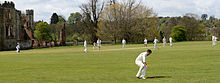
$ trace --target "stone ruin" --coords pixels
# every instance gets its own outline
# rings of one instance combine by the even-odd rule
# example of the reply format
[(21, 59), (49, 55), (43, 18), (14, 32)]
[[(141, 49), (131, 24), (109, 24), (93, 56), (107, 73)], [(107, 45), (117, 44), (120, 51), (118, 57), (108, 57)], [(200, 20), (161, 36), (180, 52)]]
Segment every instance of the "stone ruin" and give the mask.
[(65, 46), (66, 44), (66, 33), (65, 29), (66, 31), (65, 27), (65, 23), (64, 22), (62, 29), (60, 31), (60, 39), (59, 40), (60, 44), (58, 45)]
[(22, 14), (20, 10), (15, 9), (15, 5), (13, 2), (9, 2), (5, 1), (4, 3), (0, 4), (0, 50), (10, 50), (15, 49), (17, 43), (20, 43), (21, 47), (21, 49), (26, 49), (30, 48), (35, 44), (37, 43), (36, 40), (33, 35), (34, 25), (34, 11), (32, 10), (26, 10), (26, 15)]

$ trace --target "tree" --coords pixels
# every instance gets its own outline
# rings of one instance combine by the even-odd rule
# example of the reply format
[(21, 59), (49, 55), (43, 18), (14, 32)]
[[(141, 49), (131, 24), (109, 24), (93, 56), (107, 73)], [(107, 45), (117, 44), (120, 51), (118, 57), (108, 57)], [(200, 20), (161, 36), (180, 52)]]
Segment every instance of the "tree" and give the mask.
[(218, 19), (217, 21), (216, 19), (215, 26), (216, 27), (220, 27), (220, 19)]
[(56, 13), (53, 13), (52, 17), (51, 15), (51, 24), (49, 25), (49, 29), (52, 39), (52, 41), (54, 41), (56, 45), (59, 38), (59, 34), (62, 27), (63, 23), (67, 22), (66, 21), (64, 17), (65, 16), (59, 15), (59, 17)]
[(57, 24), (59, 21), (58, 15), (55, 13), (53, 13), (51, 17), (51, 23), (49, 24)]
[[(72, 40), (73, 38), (72, 37), (77, 35), (75, 34), (79, 34), (77, 36), (81, 39), (85, 40), (89, 40), (88, 38), (90, 33), (86, 33), (90, 31), (87, 31), (87, 29), (85, 25), (82, 21), (83, 20), (82, 15), (78, 12), (74, 13), (71, 13), (69, 17), (68, 18), (68, 23), (66, 25), (66, 29), (67, 41), (71, 42), (74, 40)], [(81, 41), (80, 39), (79, 41)]]
[(68, 23), (70, 24), (74, 24), (81, 20), (82, 19), (82, 15), (78, 12), (74, 13), (71, 13), (68, 19)]
[[(100, 28), (98, 32), (101, 37), (105, 39), (112, 40), (116, 43), (116, 40), (120, 40), (124, 38), (131, 42), (136, 42), (140, 41), (142, 42), (145, 37), (149, 37), (153, 39), (156, 35), (156, 37), (158, 36), (157, 27), (157, 21), (156, 14), (149, 8), (139, 3), (136, 3), (135, 0), (126, 0), (126, 2), (111, 3), (110, 5), (107, 5), (101, 15), (101, 19), (99, 24)], [(114, 1), (117, 2), (116, 0)]]
[(201, 19), (202, 17), (203, 22), (204, 21), (208, 18), (208, 15), (206, 14), (202, 14)]
[(49, 28), (48, 29), (49, 24), (45, 22), (40, 22), (35, 26), (36, 30), (34, 32), (35, 39), (36, 37), (39, 42), (45, 41), (46, 42), (47, 42), (51, 41), (51, 37), (50, 33)]
[(161, 31), (163, 32), (163, 36), (161, 37), (166, 36), (164, 37), (169, 38), (173, 27), (178, 25), (179, 24), (179, 20), (182, 18), (179, 17), (173, 17), (169, 18), (165, 18), (161, 19), (162, 23), (160, 26)]
[(170, 36), (172, 37), (174, 41), (186, 41), (186, 31), (184, 27), (182, 26), (175, 26), (172, 30), (172, 32)]
[(213, 35), (219, 37), (220, 37), (220, 27), (214, 27), (216, 28), (211, 28), (210, 32), (212, 36)]
[(110, 5), (116, 4), (117, 2), (117, 0), (109, 0)]
[(66, 21), (64, 16), (60, 15), (58, 16), (59, 22), (64, 22), (65, 24)]
[(183, 16), (183, 17), (180, 22), (180, 25), (184, 26), (186, 30), (187, 35), (186, 33), (187, 40), (191, 41), (194, 40), (203, 40), (204, 38), (205, 33), (205, 29), (204, 25), (201, 24), (199, 20), (197, 20), (194, 16), (196, 15), (189, 16), (188, 14), (187, 16)]
[(83, 40), (82, 40), (79, 34), (74, 34), (73, 36), (72, 34), (71, 41), (77, 42), (75, 43), (78, 44), (78, 41), (85, 41)]
[(56, 44), (59, 38), (59, 31), (60, 31), (62, 27), (62, 23), (58, 22), (57, 24), (50, 24), (49, 26), (49, 30), (51, 34), (52, 37), (52, 41), (56, 42), (54, 43)]
[[(120, 19), (121, 19), (119, 15), (119, 11), (121, 9), (121, 5), (120, 4), (116, 4), (111, 1), (111, 5), (106, 6), (102, 13), (100, 18), (101, 18), (99, 25), (100, 29), (99, 28), (98, 35), (103, 39), (108, 39), (113, 40), (116, 44), (116, 40), (120, 37), (120, 32), (121, 30), (119, 24)], [(116, 10), (117, 8), (118, 10)]]
[(86, 26), (87, 27), (87, 31), (84, 33), (90, 34), (91, 36), (90, 40), (94, 42), (95, 41), (98, 39), (97, 32), (97, 31), (99, 28), (98, 26), (100, 15), (104, 8), (104, 2), (102, 2), (99, 0), (88, 0), (90, 1), (86, 4), (82, 4), (82, 6), (80, 6), (81, 9), (83, 13), (82, 14), (83, 18), (83, 22)]

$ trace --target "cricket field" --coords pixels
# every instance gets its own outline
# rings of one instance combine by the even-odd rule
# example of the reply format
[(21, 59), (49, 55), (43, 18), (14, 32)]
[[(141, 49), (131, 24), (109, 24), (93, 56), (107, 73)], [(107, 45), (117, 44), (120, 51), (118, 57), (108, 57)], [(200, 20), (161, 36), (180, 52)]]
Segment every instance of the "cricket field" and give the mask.
[(142, 52), (153, 48), (153, 45), (151, 43), (148, 47), (144, 47), (143, 44), (128, 44), (126, 47), (128, 48), (122, 48), (121, 49), (122, 45), (103, 45), (101, 51), (93, 50), (91, 45), (88, 48), (88, 53), (84, 53), (83, 50), (84, 50), (83, 46), (61, 47), (47, 48), (39, 49), (21, 50), (21, 54), (18, 54), (14, 51), (0, 51), (0, 83), (220, 83), (220, 45), (213, 47), (211, 45), (211, 41), (195, 41), (193, 42), (184, 42), (174, 43), (174, 47), (160, 47), (163, 45), (159, 43), (160, 49), (158, 50), (154, 50), (151, 56), (147, 57), (147, 64), (151, 67), (147, 70), (147, 74), (148, 79), (144, 80), (138, 79), (135, 77), (139, 67), (135, 64), (135, 60), (138, 55)]

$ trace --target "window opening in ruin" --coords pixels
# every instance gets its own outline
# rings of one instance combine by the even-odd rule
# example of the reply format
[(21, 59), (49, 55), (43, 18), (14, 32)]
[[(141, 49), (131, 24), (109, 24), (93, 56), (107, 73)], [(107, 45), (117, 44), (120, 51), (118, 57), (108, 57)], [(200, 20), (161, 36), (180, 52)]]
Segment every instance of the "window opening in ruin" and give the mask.
[(6, 38), (8, 38), (9, 32), (8, 34), (9, 30), (8, 32), (9, 28), (10, 27), (6, 26)]
[(10, 20), (11, 18), (11, 14), (9, 10), (8, 17)]

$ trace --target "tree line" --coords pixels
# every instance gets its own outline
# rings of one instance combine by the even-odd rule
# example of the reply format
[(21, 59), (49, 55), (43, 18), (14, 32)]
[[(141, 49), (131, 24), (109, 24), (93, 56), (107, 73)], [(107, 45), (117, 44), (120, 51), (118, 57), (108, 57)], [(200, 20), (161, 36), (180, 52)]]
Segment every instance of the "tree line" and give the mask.
[(36, 25), (35, 36), (39, 41), (43, 40), (49, 42), (51, 41), (58, 42), (59, 38), (59, 34), (63, 24), (66, 24), (66, 40), (69, 42), (78, 41), (82, 41), (86, 40), (91, 43), (96, 41), (99, 38), (106, 41), (111, 41), (115, 43), (119, 42), (123, 39), (125, 39), (129, 42), (143, 42), (143, 39), (146, 38), (151, 42), (156, 36), (160, 41), (164, 37), (168, 38), (173, 37), (177, 41), (185, 41), (206, 40), (210, 40), (212, 35), (220, 37), (220, 20), (211, 15), (210, 18), (207, 14), (203, 14), (199, 16), (195, 14), (188, 13), (183, 16), (177, 17), (158, 17), (157, 13), (154, 12), (152, 8), (147, 7), (147, 6), (142, 4), (141, 1), (131, 0), (125, 0), (121, 1), (115, 0), (89, 0), (88, 3), (83, 4), (80, 6), (81, 12), (71, 13), (67, 20), (61, 15), (55, 13), (51, 16), (51, 20), (49, 24), (44, 22), (40, 22)]

